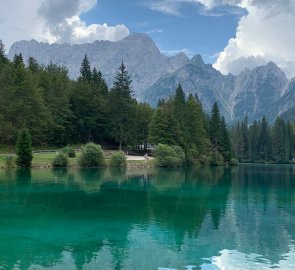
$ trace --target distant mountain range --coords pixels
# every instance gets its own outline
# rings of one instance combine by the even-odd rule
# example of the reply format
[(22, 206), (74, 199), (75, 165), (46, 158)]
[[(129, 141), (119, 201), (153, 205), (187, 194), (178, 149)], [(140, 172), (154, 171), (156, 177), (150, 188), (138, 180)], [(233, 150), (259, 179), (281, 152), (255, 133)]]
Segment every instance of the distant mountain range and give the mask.
[(190, 60), (185, 54), (181, 53), (173, 57), (167, 57), (161, 53), (151, 38), (144, 34), (133, 33), (118, 42), (102, 41), (77, 45), (40, 43), (34, 40), (16, 42), (11, 46), (8, 57), (12, 59), (15, 54), (21, 52), (26, 62), (31, 55), (41, 64), (47, 65), (51, 62), (68, 68), (70, 77), (74, 79), (78, 77), (81, 62), (85, 54), (88, 55), (91, 65), (102, 72), (110, 87), (122, 60), (125, 63), (133, 81), (133, 88), (135, 92), (135, 96), (138, 100), (147, 102), (155, 106), (159, 99), (166, 98), (173, 93), (180, 82), (186, 94), (192, 93), (198, 95), (203, 105), (205, 110), (209, 111), (216, 100), (219, 104), (221, 111), (228, 121), (234, 121), (248, 116), (249, 121), (258, 120), (265, 114), (272, 122), (277, 115), (285, 116), (289, 119), (293, 117), (292, 111), (295, 111), (295, 78), (289, 81), (283, 72), (275, 63), (271, 62), (264, 66), (258, 67), (252, 70), (245, 70), (237, 76), (229, 75), (223, 75), (209, 64), (204, 64), (202, 57), (198, 54)]

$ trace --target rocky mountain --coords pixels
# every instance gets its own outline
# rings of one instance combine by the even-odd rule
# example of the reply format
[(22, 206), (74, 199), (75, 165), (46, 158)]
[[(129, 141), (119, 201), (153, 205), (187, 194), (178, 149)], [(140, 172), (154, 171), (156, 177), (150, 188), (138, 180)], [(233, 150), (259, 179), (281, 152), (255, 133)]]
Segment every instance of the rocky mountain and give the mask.
[(102, 72), (107, 82), (111, 86), (119, 66), (123, 60), (133, 81), (133, 88), (135, 92), (135, 97), (140, 101), (145, 101), (155, 106), (159, 99), (167, 98), (173, 93), (180, 82), (187, 96), (190, 93), (197, 94), (201, 101), (205, 110), (209, 111), (216, 100), (219, 104), (220, 109), (228, 121), (234, 121), (248, 116), (249, 121), (260, 119), (264, 114), (271, 120), (295, 106), (295, 79), (289, 81), (283, 72), (276, 64), (271, 62), (266, 65), (258, 67), (252, 70), (245, 70), (237, 76), (229, 75), (225, 76), (215, 69), (209, 64), (205, 64), (201, 56), (197, 55), (190, 60), (185, 54), (181, 53), (173, 57), (168, 57), (162, 54), (152, 40), (145, 34), (134, 33), (117, 42), (103, 41), (97, 41), (93, 43), (76, 45), (40, 43), (34, 40), (28, 41), (21, 41), (14, 43), (9, 52), (8, 56), (12, 59), (15, 54), (21, 52), (26, 62), (31, 55), (40, 63), (46, 65), (51, 62), (68, 68), (70, 77), (75, 79), (79, 76), (80, 65), (84, 55), (88, 55), (91, 65)]
[(135, 91), (135, 95), (139, 100), (141, 97), (141, 92), (151, 86), (159, 78), (167, 74), (175, 71), (190, 61), (185, 54), (181, 53), (173, 57), (168, 57), (160, 53), (156, 45), (147, 35), (143, 34), (134, 33), (117, 42), (103, 41), (96, 41), (92, 43), (72, 45), (68, 44), (50, 44), (37, 42), (36, 40), (26, 41), (20, 41), (13, 44), (10, 49), (8, 56), (11, 60), (16, 53), (22, 53), (25, 61), (30, 57), (34, 57), (41, 64), (47, 65), (51, 62), (68, 68), (70, 77), (74, 79), (78, 77), (81, 63), (86, 53), (92, 67), (95, 67), (102, 72), (109, 86), (111, 86), (120, 64), (123, 60), (133, 80), (133, 87)]
[(197, 94), (201, 101), (205, 110), (209, 111), (212, 107), (213, 103), (217, 101), (221, 111), (229, 122), (248, 116), (249, 121), (260, 119), (264, 114), (272, 121), (278, 115), (287, 110), (295, 104), (295, 80), (291, 82), (287, 79), (284, 73), (275, 64), (271, 62), (264, 66), (257, 67), (251, 71), (247, 69), (237, 76), (229, 75), (225, 76), (211, 66), (213, 65), (204, 64), (200, 55), (197, 55), (187, 64), (182, 67), (178, 70), (159, 79), (148, 89), (144, 93), (144, 99), (153, 105), (156, 105), (158, 100), (166, 97), (172, 94), (175, 88), (180, 83), (187, 96), (190, 93)]

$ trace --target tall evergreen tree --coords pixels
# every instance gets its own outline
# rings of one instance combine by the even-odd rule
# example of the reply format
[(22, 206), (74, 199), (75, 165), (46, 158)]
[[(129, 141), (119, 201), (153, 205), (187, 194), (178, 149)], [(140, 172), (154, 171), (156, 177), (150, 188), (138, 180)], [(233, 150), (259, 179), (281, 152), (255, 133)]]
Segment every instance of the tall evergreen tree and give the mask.
[(259, 157), (259, 137), (258, 139), (259, 133), (259, 126), (257, 121), (254, 121), (252, 125), (250, 126), (249, 131), (249, 146), (250, 154), (249, 154), (251, 163), (252, 162), (255, 162)]
[(1, 39), (0, 40), (0, 66), (8, 63), (9, 61), (6, 56), (5, 53), (5, 47)]
[(283, 162), (288, 160), (289, 158), (289, 151), (288, 146), (289, 148), (288, 139), (287, 128), (285, 123), (282, 119), (278, 117), (275, 122), (274, 125), (273, 130), (272, 149), (272, 153), (275, 160)]
[(294, 124), (292, 124), (289, 120), (287, 123), (287, 129), (288, 143), (289, 147), (288, 145), (289, 150), (288, 157), (289, 160), (293, 160), (294, 156), (295, 146), (295, 139)]
[(90, 65), (89, 60), (87, 55), (85, 54), (84, 58), (81, 65), (80, 72), (81, 77), (80, 78), (84, 81), (91, 82), (92, 80), (92, 74)]
[(193, 159), (197, 158), (200, 154), (204, 154), (206, 147), (208, 143), (208, 139), (206, 137), (206, 133), (203, 118), (203, 112), (201, 107), (197, 100), (190, 94), (187, 101), (184, 112), (184, 116), (183, 121), (185, 137), (185, 150), (187, 154), (187, 159)]
[(174, 100), (174, 114), (176, 119), (180, 124), (183, 120), (185, 108), (185, 105), (186, 101), (185, 100), (185, 95), (181, 85), (179, 84), (177, 88), (176, 89)]
[(150, 126), (149, 137), (149, 141), (154, 144), (179, 145), (179, 141), (183, 139), (180, 136), (180, 131), (176, 121), (173, 114), (173, 105), (171, 101), (159, 107), (158, 107), (152, 119)]
[(267, 160), (270, 159), (271, 151), (271, 138), (268, 123), (265, 116), (263, 116), (260, 126), (260, 130), (258, 138), (259, 152), (259, 158), (263, 160)]
[(32, 146), (31, 137), (29, 131), (26, 129), (21, 129), (19, 134), (18, 137), (16, 145), (16, 152), (17, 156), (16, 160), (16, 164), (20, 167), (30, 168), (31, 166), (32, 161), (33, 157), (32, 150)]
[(123, 144), (131, 143), (135, 143), (135, 118), (136, 114), (135, 111), (136, 101), (132, 98), (133, 92), (131, 85), (132, 81), (131, 80), (126, 67), (123, 62), (122, 62), (113, 84), (113, 88), (110, 90), (109, 97), (109, 107), (110, 111), (109, 116), (109, 131), (112, 138), (119, 144), (119, 148), (121, 149)]
[(229, 134), (228, 132), (226, 123), (224, 117), (222, 117), (220, 126), (221, 130), (221, 151), (220, 151), (222, 155), (224, 158), (225, 162), (230, 162), (232, 157), (232, 151), (230, 139)]
[(220, 150), (221, 138), (221, 118), (218, 106), (216, 102), (215, 102), (212, 109), (211, 114), (210, 123), (210, 127), (209, 131), (210, 139), (213, 149), (216, 151)]

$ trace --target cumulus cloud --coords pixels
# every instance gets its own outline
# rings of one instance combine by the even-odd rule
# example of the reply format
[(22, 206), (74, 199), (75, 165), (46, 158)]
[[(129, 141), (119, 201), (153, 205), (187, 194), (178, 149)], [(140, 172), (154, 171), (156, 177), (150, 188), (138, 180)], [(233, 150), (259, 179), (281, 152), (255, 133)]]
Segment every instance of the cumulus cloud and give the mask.
[(207, 16), (220, 16), (230, 13), (237, 14), (241, 17), (236, 32), (236, 36), (228, 41), (226, 48), (220, 53), (214, 66), (225, 74), (231, 73), (238, 74), (246, 68), (252, 69), (258, 65), (262, 65), (270, 61), (277, 63), (285, 72), (288, 77), (295, 77), (295, 39), (293, 34), (295, 22), (295, 0), (149, 0), (147, 3), (150, 9), (167, 14), (177, 16), (182, 16), (181, 9), (185, 4), (197, 5), (199, 14)]
[(223, 4), (238, 6), (246, 10), (247, 14), (242, 17), (237, 28), (236, 37), (229, 40), (228, 44), (225, 49), (221, 52), (214, 66), (226, 75), (228, 73), (237, 74), (245, 68), (253, 68), (258, 65), (271, 61), (277, 63), (285, 72), (288, 77), (295, 77), (295, 39), (293, 34), (295, 22), (295, 1), (285, 0), (223, 0)]
[(130, 33), (128, 29), (124, 24), (120, 25), (110, 26), (106, 24), (94, 24), (88, 25), (81, 19), (80, 15), (89, 11), (97, 4), (97, 0), (32, 0), (28, 1), (18, 0), (11, 0), (9, 1), (0, 1), (0, 34), (3, 41), (8, 48), (15, 41), (22, 39), (36, 39), (40, 41), (63, 43), (61, 42), (77, 43), (92, 42), (96, 40), (105, 40), (116, 41), (122, 39)]

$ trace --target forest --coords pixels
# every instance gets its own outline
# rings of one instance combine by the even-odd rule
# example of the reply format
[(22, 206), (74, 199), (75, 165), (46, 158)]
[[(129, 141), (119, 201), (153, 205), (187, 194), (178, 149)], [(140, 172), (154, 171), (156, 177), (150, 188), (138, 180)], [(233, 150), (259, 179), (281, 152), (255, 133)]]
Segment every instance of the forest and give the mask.
[(181, 86), (177, 87), (174, 95), (165, 100), (159, 100), (157, 108), (152, 108), (149, 104), (137, 102), (133, 95), (132, 82), (126, 67), (122, 62), (114, 79), (112, 87), (108, 87), (101, 72), (91, 67), (87, 55), (81, 60), (80, 77), (76, 80), (70, 79), (66, 68), (51, 64), (42, 67), (34, 58), (29, 58), (25, 64), (21, 54), (17, 55), (10, 61), (6, 56), (4, 46), (1, 41), (0, 46), (0, 144), (15, 144), (19, 129), (25, 128), (29, 130), (34, 146), (62, 146), (92, 142), (100, 144), (105, 148), (115, 148), (139, 151), (139, 146), (143, 146), (146, 152), (148, 143), (154, 145), (160, 144), (179, 147), (184, 150), (186, 163), (190, 164), (195, 163), (217, 165), (233, 162), (233, 158), (237, 158), (241, 162), (287, 162), (293, 160), (295, 141), (294, 125), (290, 122), (286, 122), (278, 118), (273, 126), (269, 125), (265, 117), (260, 121), (249, 124), (246, 117), (243, 121), (228, 127), (224, 118), (220, 113), (217, 100), (209, 114), (203, 110), (202, 105), (197, 95), (186, 96)]

